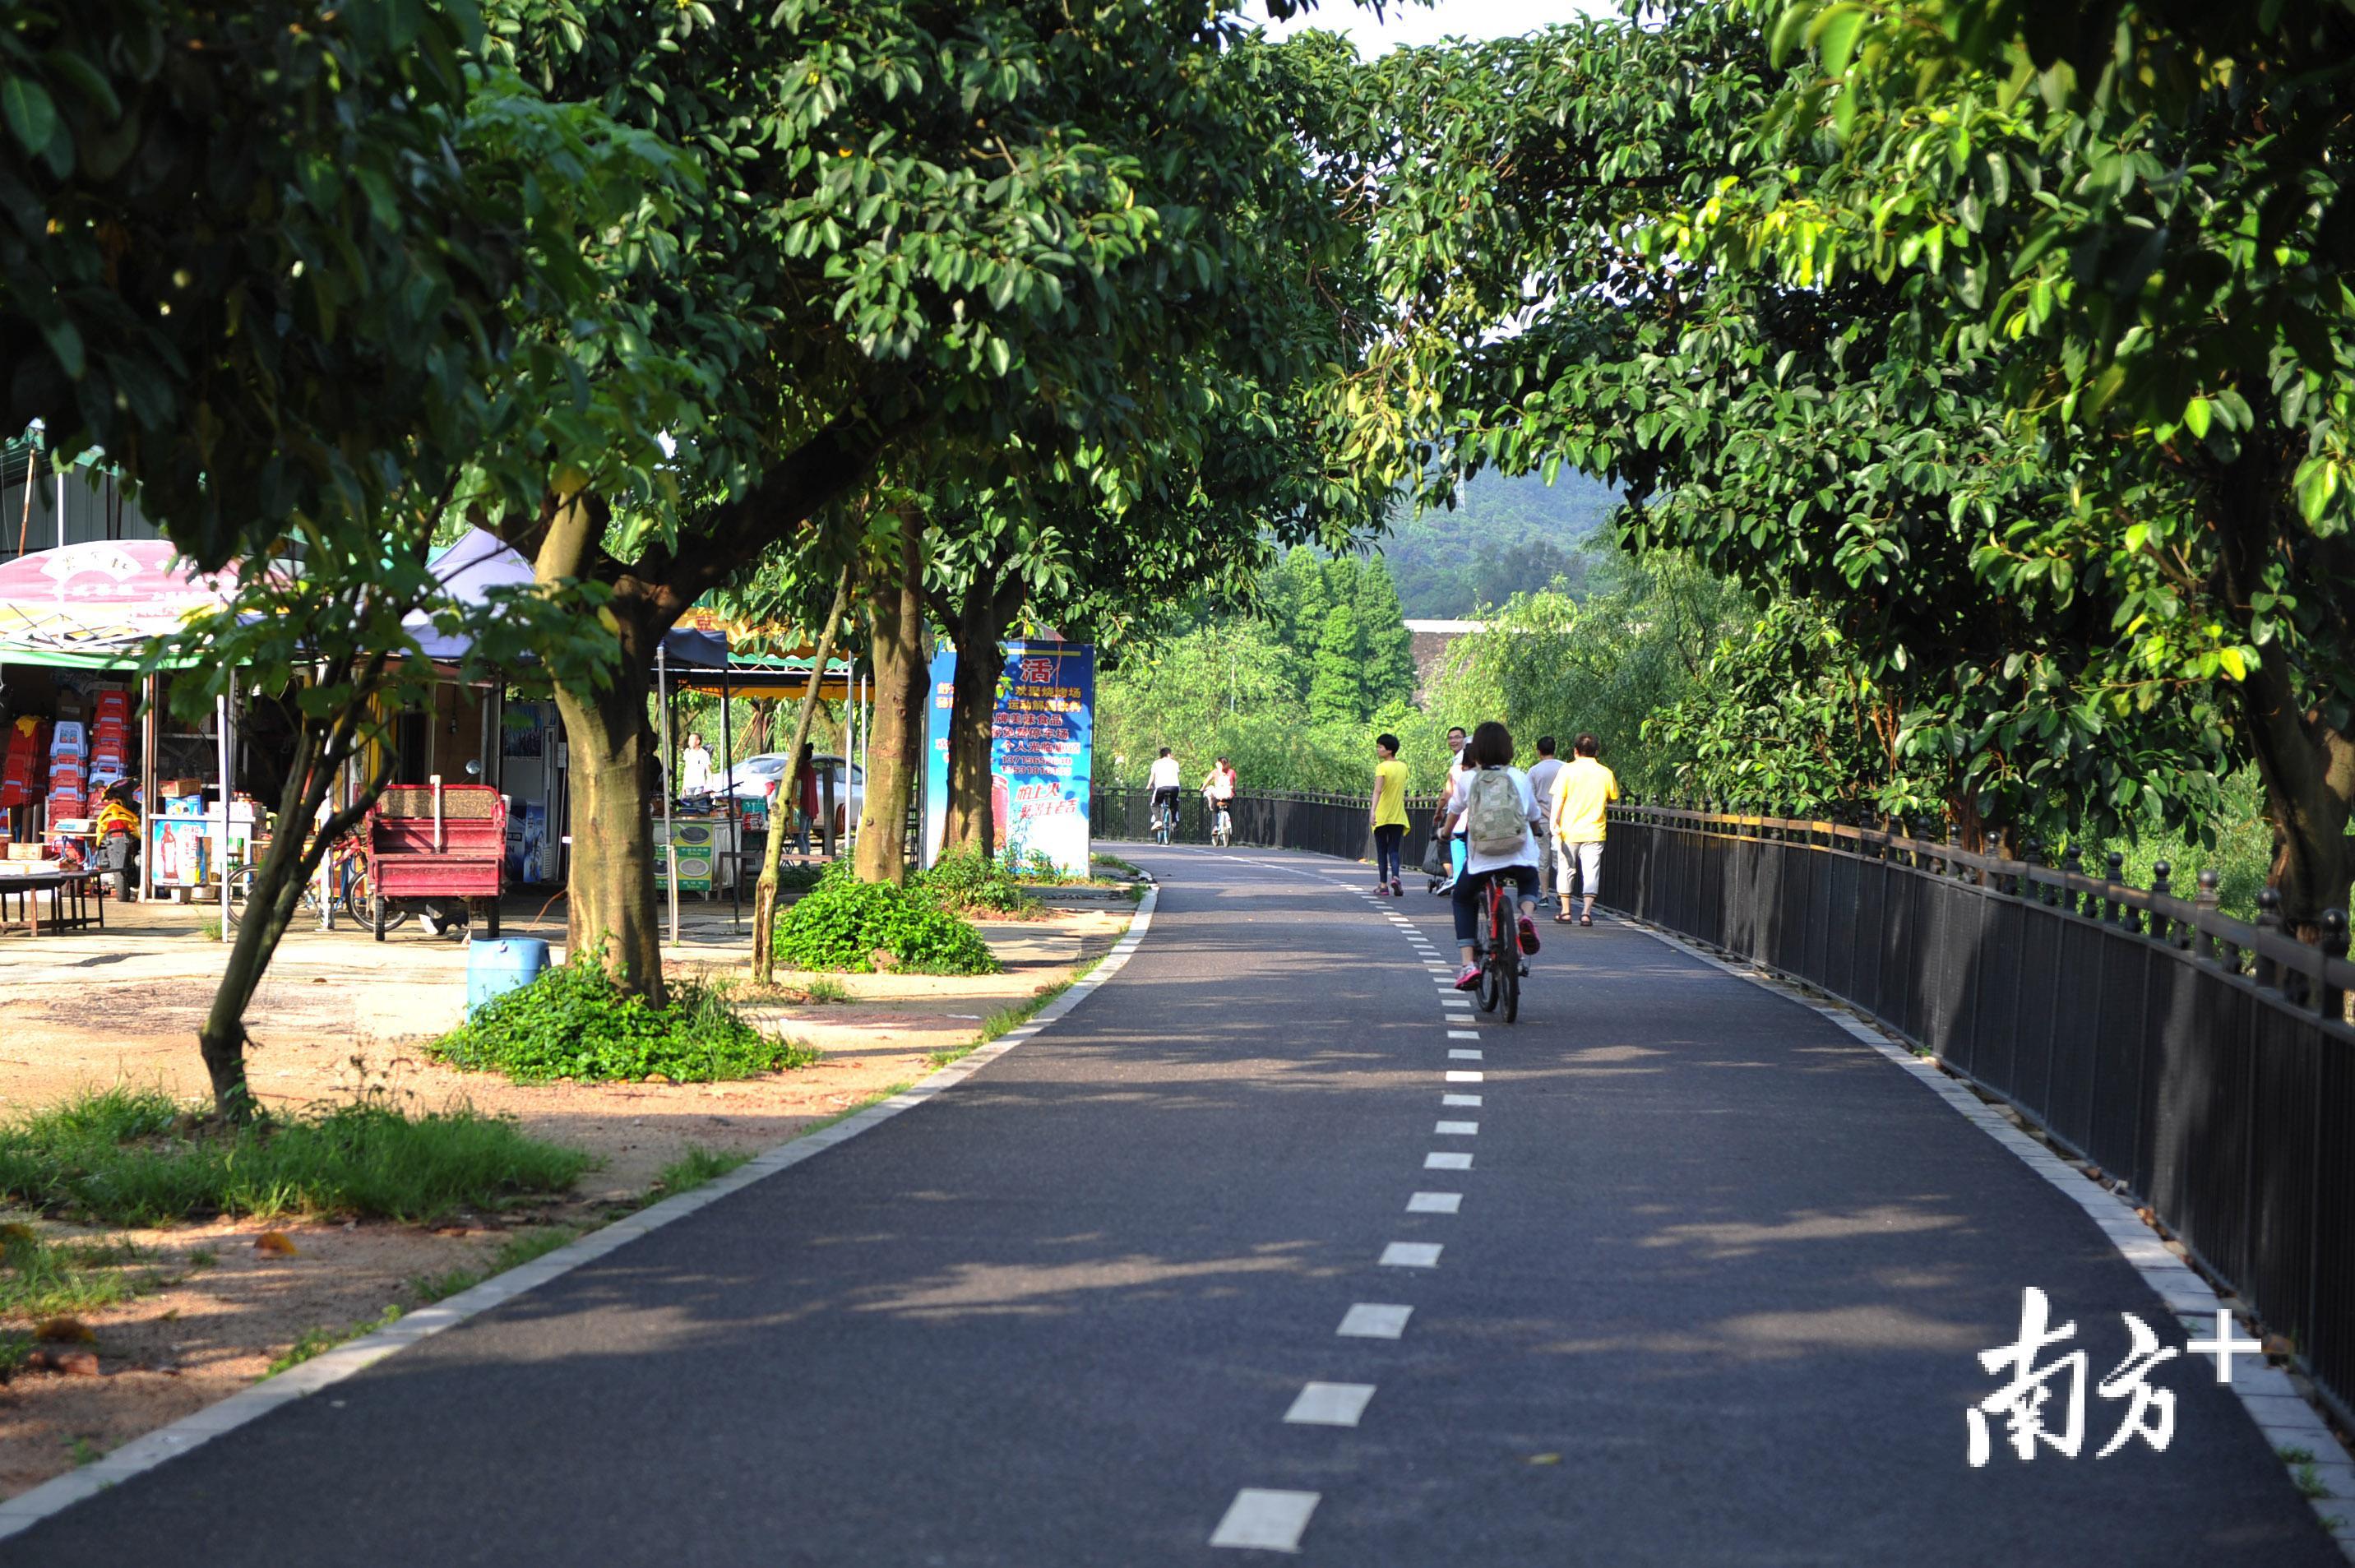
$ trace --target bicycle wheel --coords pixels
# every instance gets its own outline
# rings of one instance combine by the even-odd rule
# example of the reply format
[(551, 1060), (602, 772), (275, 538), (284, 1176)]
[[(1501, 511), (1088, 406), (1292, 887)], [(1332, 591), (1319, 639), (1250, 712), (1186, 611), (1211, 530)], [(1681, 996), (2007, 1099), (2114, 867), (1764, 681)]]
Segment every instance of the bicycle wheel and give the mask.
[(1484, 922), (1490, 929), (1476, 932), (1476, 958), (1481, 967), (1476, 997), (1483, 1012), (1496, 1012), (1501, 999), (1501, 982), (1498, 967), (1501, 955), (1493, 932), (1493, 919)]
[[(355, 924), (365, 927), (372, 926), (374, 919), (372, 891), (365, 866), (354, 860), (346, 873), (341, 898), (341, 909)], [(385, 926), (388, 931), (397, 928), (408, 919), (408, 912), (397, 904), (389, 904), (385, 912)]]
[(1492, 896), (1490, 906), (1490, 950), (1497, 957), (1494, 965), (1497, 989), (1506, 1022), (1517, 1020), (1521, 965), (1518, 924), (1514, 915), (1518, 906), (1510, 897)]
[(229, 925), (233, 928), (240, 924), (245, 915), (254, 874), (251, 866), (238, 867), (229, 873), (229, 882), (227, 913)]

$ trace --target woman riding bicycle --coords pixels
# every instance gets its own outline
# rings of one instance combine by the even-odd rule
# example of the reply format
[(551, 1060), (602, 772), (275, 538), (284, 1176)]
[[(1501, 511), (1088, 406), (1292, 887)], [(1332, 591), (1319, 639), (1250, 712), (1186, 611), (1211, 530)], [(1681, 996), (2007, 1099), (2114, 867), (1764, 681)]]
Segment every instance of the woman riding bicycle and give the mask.
[(1465, 826), (1467, 859), (1451, 893), (1455, 929), (1463, 967), (1455, 983), (1459, 991), (1477, 988), (1482, 975), (1475, 946), (1484, 890), (1492, 879), (1510, 880), (1518, 894), (1518, 938), (1523, 955), (1540, 951), (1534, 919), (1538, 881), (1536, 843), (1530, 828), (1539, 821), (1539, 808), (1525, 773), (1510, 765), (1516, 750), (1508, 731), (1500, 722), (1487, 721), (1476, 727), (1462, 753), (1467, 764), (1450, 795), (1445, 812)]
[(1231, 833), (1230, 809), (1236, 791), (1237, 774), (1226, 757), (1220, 756), (1204, 780), (1202, 790), (1207, 814), (1211, 823), (1213, 842), (1223, 845), (1227, 842)]

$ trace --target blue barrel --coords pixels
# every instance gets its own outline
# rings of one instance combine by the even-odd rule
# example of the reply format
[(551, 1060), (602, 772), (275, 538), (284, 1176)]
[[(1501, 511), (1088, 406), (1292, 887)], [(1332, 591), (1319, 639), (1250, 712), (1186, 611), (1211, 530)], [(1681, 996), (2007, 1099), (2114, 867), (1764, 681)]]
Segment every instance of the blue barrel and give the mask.
[(475, 940), (470, 943), (467, 970), (467, 1011), (469, 1016), (486, 1002), (506, 992), (532, 982), (549, 965), (549, 950), (547, 941), (526, 939)]

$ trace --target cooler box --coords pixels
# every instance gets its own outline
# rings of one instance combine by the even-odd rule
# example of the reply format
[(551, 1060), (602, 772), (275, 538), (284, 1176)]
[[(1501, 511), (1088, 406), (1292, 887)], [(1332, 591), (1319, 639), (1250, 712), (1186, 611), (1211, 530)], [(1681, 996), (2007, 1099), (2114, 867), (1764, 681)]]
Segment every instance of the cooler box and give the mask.
[(498, 996), (530, 983), (548, 967), (549, 950), (545, 940), (525, 939), (474, 940), (469, 944), (467, 976), (467, 1011), (470, 1017), (477, 1008)]

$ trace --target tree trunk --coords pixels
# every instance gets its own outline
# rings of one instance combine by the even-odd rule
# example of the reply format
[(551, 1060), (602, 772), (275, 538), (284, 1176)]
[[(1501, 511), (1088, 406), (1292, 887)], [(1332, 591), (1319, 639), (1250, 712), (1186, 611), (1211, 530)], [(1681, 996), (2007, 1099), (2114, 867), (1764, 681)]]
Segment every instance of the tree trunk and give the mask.
[[(2268, 880), (2280, 897), (2284, 926), (2305, 942), (2318, 941), (2325, 911), (2347, 908), (2355, 869), (2347, 834), (2355, 787), (2355, 739), (2305, 708), (2288, 658), (2277, 644), (2266, 647), (2238, 688), (2243, 729), (2264, 785), (2276, 845)], [(2219, 487), (2216, 518), (2227, 602), (2244, 605), (2261, 587), (2268, 553), (2275, 548), (2270, 504), (2280, 477), (2254, 452), (2233, 466)]]
[(2275, 835), (2275, 853), (2267, 879), (2280, 897), (2284, 926), (2305, 942), (2319, 941), (2323, 912), (2347, 909), (2355, 870), (2348, 837), (2350, 796), (2355, 796), (2355, 741), (2315, 717), (2294, 710), (2288, 679), (2273, 669), (2281, 656), (2270, 648), (2242, 687), (2242, 701)]
[(762, 986), (772, 984), (774, 965), (774, 920), (783, 837), (783, 809), (798, 798), (799, 777), (805, 743), (818, 706), (825, 673), (849, 594), (851, 570), (847, 564), (839, 576), (832, 604), (815, 648), (810, 685), (800, 703), (788, 753), (794, 760), (783, 774), (773, 810), (753, 908), (754, 979)]
[(559, 683), (554, 691), (568, 745), (571, 849), (568, 892), (567, 950), (573, 956), (602, 948), (602, 960), (621, 988), (658, 1006), (667, 997), (661, 965), (661, 932), (648, 807), (655, 741), (646, 717), (650, 686), (644, 656), (625, 635), (622, 655), (605, 688)]
[(1006, 583), (976, 579), (959, 604), (955, 636), (957, 654), (949, 732), (948, 795), (943, 851), (975, 852), (986, 859), (996, 854), (1005, 825), (996, 821), (993, 784), (994, 709), (1004, 665), (1003, 638), (1022, 603), (1021, 583), (1018, 578)]
[(907, 853), (906, 816), (916, 790), (928, 674), (924, 654), (922, 586), (922, 518), (914, 507), (902, 507), (899, 558), (877, 575), (868, 600), (875, 688), (875, 712), (856, 852), (856, 871), (861, 880), (905, 883)]
[(379, 655), (355, 677), (346, 671), (334, 684), (360, 693), (340, 711), (304, 720), (297, 730), (269, 850), (248, 883), (246, 908), (199, 1033), (199, 1050), (208, 1072), (217, 1113), (231, 1121), (248, 1121), (256, 1111), (247, 1077), (245, 1048), (250, 1042), (242, 1019), (309, 882), (330, 847), (360, 821), (389, 780), (389, 771), (380, 772), (341, 810), (318, 818), (336, 778), (351, 756), (384, 663)]

